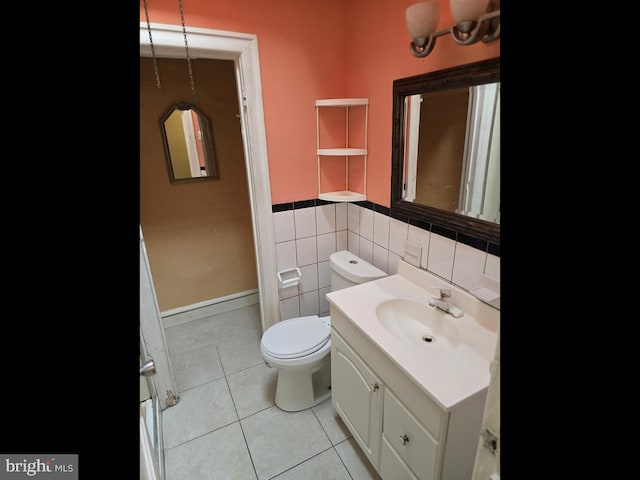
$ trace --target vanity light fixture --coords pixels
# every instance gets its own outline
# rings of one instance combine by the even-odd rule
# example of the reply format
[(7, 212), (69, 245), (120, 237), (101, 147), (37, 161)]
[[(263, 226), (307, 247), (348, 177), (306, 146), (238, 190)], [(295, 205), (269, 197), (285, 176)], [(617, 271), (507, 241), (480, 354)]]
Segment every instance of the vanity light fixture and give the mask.
[(500, 0), (450, 0), (450, 9), (452, 18), (455, 24), (448, 28), (436, 31), (440, 13), (439, 12), (439, 0), (430, 0), (411, 5), (406, 10), (406, 22), (408, 31), (412, 38), (410, 49), (413, 56), (420, 58), (426, 57), (433, 50), (437, 38), (450, 33), (456, 43), (460, 45), (471, 45), (480, 41), (487, 43), (496, 40), (500, 37)]

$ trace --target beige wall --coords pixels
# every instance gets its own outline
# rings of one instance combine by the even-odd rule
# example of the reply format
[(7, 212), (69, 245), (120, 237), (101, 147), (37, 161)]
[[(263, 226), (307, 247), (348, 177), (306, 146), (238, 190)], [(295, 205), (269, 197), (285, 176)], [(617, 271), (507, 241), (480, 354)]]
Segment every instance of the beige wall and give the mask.
[(197, 89), (197, 106), (209, 119), (212, 125), (220, 179), (170, 184), (160, 130), (159, 119), (171, 105), (184, 101), (193, 104), (187, 64), (185, 59), (157, 59), (161, 88), (157, 88), (152, 58), (140, 58), (140, 219), (159, 305), (161, 311), (182, 307), (240, 292), (258, 288), (247, 177), (244, 158), (233, 62), (224, 60), (192, 59), (192, 68)]

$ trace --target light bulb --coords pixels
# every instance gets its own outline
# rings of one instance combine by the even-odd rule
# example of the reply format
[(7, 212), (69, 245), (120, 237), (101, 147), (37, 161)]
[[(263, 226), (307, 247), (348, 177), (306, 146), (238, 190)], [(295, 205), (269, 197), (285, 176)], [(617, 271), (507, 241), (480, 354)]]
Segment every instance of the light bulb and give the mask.
[(450, 9), (452, 18), (455, 24), (459, 24), (463, 22), (475, 22), (483, 14), (487, 13), (487, 8), (490, 0), (450, 0)]
[(439, 20), (439, 3), (434, 0), (413, 4), (406, 9), (406, 21), (408, 31), (412, 39), (424, 39), (430, 36), (436, 30)]

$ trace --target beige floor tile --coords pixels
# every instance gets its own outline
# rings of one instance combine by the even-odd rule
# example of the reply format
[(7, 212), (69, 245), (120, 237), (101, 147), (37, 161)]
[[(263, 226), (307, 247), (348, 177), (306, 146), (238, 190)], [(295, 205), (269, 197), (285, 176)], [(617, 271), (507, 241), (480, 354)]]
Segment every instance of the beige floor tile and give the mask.
[(337, 452), (350, 474), (353, 480), (381, 480), (381, 479), (360, 448), (353, 437), (348, 439), (335, 446)]
[(168, 408), (162, 412), (165, 449), (169, 449), (238, 420), (237, 416), (227, 384), (226, 379), (222, 378), (188, 390), (180, 395), (180, 401), (174, 406)]
[(171, 361), (177, 386), (179, 393), (189, 389), (220, 378), (224, 378), (224, 373), (218, 352), (215, 344), (209, 344), (180, 354), (172, 355)]
[(257, 365), (227, 376), (227, 380), (236, 409), (240, 419), (244, 418), (274, 405), (275, 389), (277, 378), (277, 369), (267, 367), (263, 362)]
[(285, 412), (274, 406), (240, 421), (259, 480), (268, 479), (289, 469), (331, 447), (331, 443), (311, 409), (304, 410), (299, 412)]
[(334, 449), (331, 448), (275, 477), (273, 480), (352, 480), (345, 467)]
[(350, 432), (334, 408), (330, 398), (312, 408), (315, 414), (328, 436), (332, 444), (335, 445), (352, 436)]
[(166, 472), (166, 480), (209, 480), (214, 479), (253, 480), (257, 479), (239, 423), (236, 422), (171, 449), (166, 452), (165, 460)]

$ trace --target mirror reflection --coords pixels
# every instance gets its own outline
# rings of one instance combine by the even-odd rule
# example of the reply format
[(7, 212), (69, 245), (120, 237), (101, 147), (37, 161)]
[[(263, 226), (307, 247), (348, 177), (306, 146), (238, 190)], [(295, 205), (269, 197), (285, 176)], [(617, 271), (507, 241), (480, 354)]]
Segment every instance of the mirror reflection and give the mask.
[(182, 102), (169, 108), (161, 118), (160, 123), (169, 172), (170, 182), (193, 181), (207, 179), (215, 179), (219, 178), (211, 127), (209, 119), (193, 105)]
[(442, 90), (405, 96), (405, 139), (402, 199), (495, 223), (500, 223), (500, 82)]

